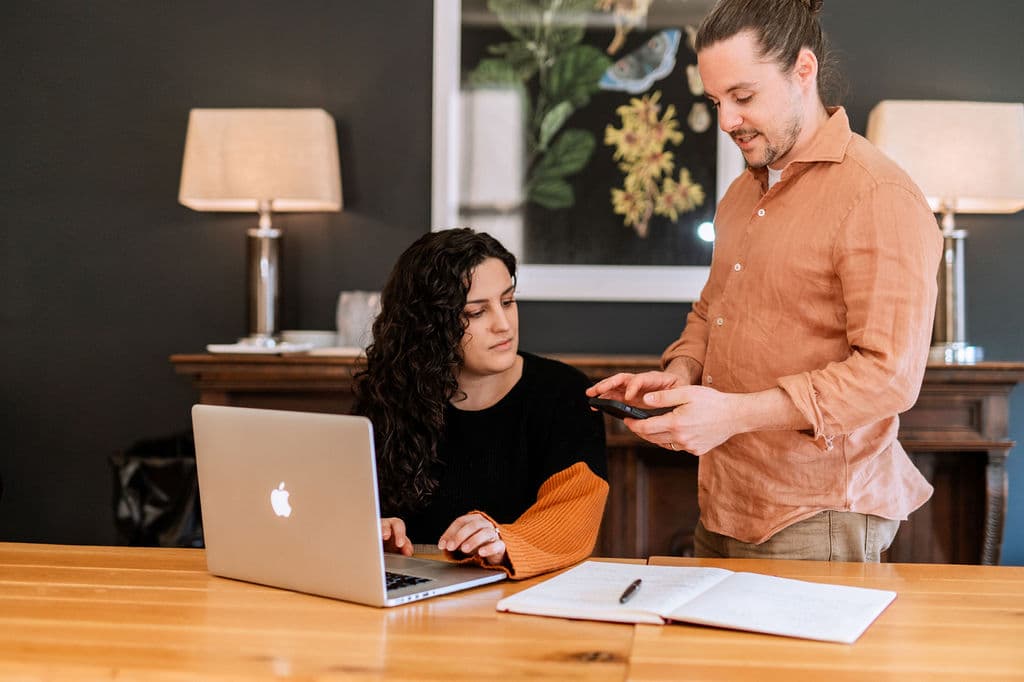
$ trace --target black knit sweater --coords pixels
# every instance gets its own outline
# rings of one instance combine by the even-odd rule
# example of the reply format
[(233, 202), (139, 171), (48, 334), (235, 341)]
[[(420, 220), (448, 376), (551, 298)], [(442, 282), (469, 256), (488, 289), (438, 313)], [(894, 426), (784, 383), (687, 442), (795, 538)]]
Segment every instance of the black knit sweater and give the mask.
[(605, 437), (602, 416), (590, 410), (584, 392), (590, 383), (581, 372), (565, 364), (527, 353), (520, 353), (524, 360), (522, 377), (506, 396), (493, 406), (479, 411), (465, 411), (449, 405), (446, 412), (445, 436), (439, 446), (440, 461), (433, 471), (440, 485), (423, 510), (403, 515), (409, 538), (416, 543), (435, 543), (456, 517), (474, 510), (484, 511), (500, 523), (512, 523), (536, 501), (538, 488), (551, 476), (582, 460), (595, 474), (606, 479)]

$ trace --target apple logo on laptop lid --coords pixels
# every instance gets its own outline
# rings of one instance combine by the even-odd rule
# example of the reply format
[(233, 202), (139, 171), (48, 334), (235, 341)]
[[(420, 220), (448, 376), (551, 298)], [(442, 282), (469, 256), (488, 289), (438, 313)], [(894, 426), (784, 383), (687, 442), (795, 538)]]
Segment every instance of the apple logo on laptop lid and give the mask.
[(290, 493), (285, 488), (285, 482), (282, 481), (277, 488), (272, 490), (270, 494), (271, 505), (276, 515), (282, 517), (289, 517), (292, 511), (292, 508), (289, 502), (289, 497)]

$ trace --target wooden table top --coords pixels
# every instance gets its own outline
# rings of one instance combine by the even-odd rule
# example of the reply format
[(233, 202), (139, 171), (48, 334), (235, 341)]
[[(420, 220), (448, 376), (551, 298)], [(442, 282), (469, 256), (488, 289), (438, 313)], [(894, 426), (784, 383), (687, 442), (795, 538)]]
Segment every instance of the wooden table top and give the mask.
[(719, 566), (805, 579), (897, 590), (899, 597), (854, 645), (837, 645), (685, 625), (645, 626), (545, 618), (495, 612), (496, 600), (541, 580), (502, 583), (389, 609), (379, 609), (213, 577), (206, 572), (203, 550), (44, 545), (0, 543), (0, 679), (252, 680), (286, 677), (309, 680), (421, 679), (444, 680), (656, 680), (935, 679), (968, 680), (1024, 678), (1024, 568), (904, 564), (871, 565), (739, 560), (652, 559), (651, 563)]
[(649, 563), (660, 565), (713, 565), (737, 571), (751, 571), (810, 581), (897, 591), (897, 598), (852, 646), (698, 627), (638, 625), (631, 650), (630, 681), (700, 680), (815, 681), (950, 680), (965, 681), (1024, 679), (1024, 567), (929, 564), (872, 564), (763, 560), (704, 560), (654, 556)]
[(0, 679), (252, 680), (288, 677), (306, 680), (480, 680), (489, 678), (552, 680), (624, 680), (633, 630), (629, 625), (595, 622), (566, 623), (558, 619), (515, 618), (494, 611), (497, 600), (530, 584), (508, 581), (394, 608), (380, 609), (209, 576), (203, 550), (43, 545), (0, 543)]

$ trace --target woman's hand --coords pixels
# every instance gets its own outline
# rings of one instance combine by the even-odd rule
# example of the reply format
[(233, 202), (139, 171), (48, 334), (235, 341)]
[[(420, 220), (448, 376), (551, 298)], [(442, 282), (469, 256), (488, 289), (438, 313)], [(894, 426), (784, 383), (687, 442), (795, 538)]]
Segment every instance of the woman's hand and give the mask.
[(405, 556), (412, 556), (413, 552), (413, 544), (408, 538), (406, 534), (406, 528), (403, 520), (396, 517), (389, 517), (380, 519), (381, 527), (381, 534), (384, 552), (399, 553)]
[(506, 557), (506, 545), (501, 539), (499, 529), (481, 514), (473, 513), (458, 517), (442, 535), (438, 543), (438, 549), (449, 552), (461, 552), (462, 554), (479, 556), (489, 564), (494, 565), (500, 564)]

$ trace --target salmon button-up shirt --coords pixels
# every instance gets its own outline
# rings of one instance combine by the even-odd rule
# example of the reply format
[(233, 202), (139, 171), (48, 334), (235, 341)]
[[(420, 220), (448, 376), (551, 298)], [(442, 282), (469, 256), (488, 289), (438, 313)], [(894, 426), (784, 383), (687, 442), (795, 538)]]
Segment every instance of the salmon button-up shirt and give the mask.
[(663, 354), (663, 366), (683, 355), (702, 364), (702, 384), (724, 392), (749, 393), (781, 386), (813, 428), (807, 431), (767, 431), (738, 434), (701, 457), (699, 464), (699, 501), (702, 522), (709, 530), (757, 544), (784, 528), (824, 510), (852, 511), (901, 520), (929, 499), (932, 489), (897, 441), (898, 415), (916, 402), (926, 364), (936, 300), (936, 276), (943, 242), (935, 218), (918, 188), (899, 167), (851, 129), (844, 109), (836, 108), (806, 150), (783, 169), (781, 179), (769, 189), (766, 169), (748, 170), (732, 184), (716, 211), (716, 239), (709, 279), (687, 319), (683, 333)]

